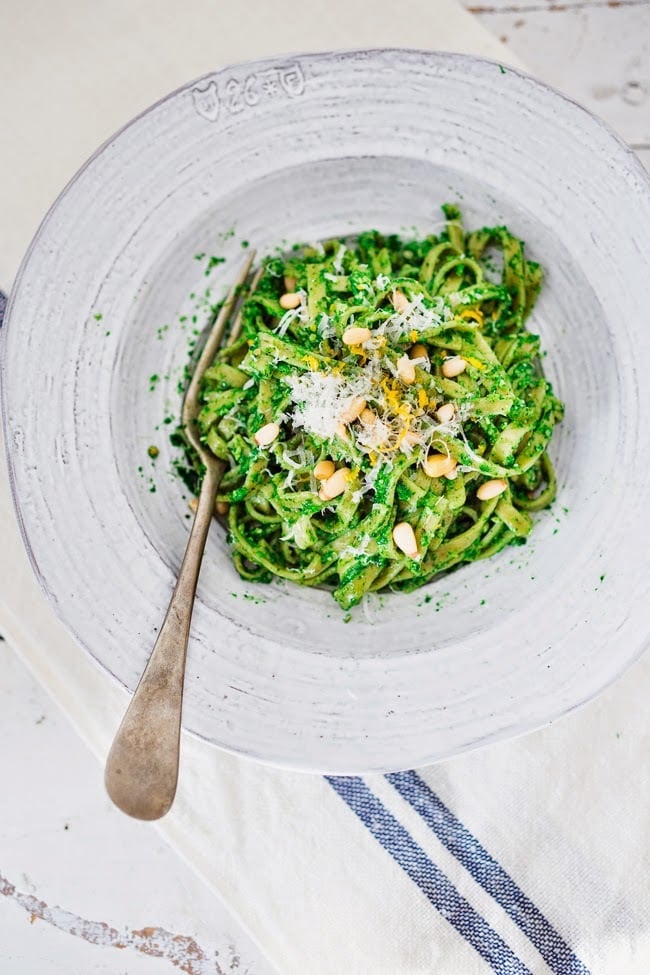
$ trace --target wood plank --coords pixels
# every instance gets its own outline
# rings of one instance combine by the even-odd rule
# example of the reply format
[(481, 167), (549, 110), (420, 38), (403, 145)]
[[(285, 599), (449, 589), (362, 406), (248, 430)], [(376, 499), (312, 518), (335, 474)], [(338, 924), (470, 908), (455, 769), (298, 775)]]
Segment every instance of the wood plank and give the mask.
[(178, 975), (179, 970), (194, 975), (271, 975), (272, 969), (222, 902), (163, 840), (158, 832), (117, 812), (105, 795), (98, 763), (60, 711), (6, 642), (0, 640), (0, 739), (0, 782), (2, 786), (2, 814), (0, 818), (0, 972), (4, 975), (88, 975), (122, 975)]
[(546, 12), (562, 12), (569, 8), (585, 8), (600, 7), (621, 8), (633, 6), (643, 6), (648, 4), (650, 0), (483, 0), (462, 0), (469, 12), (479, 15), (487, 13), (497, 13)]
[(500, 2), (478, 5), (465, 0), (466, 8), (477, 11), (479, 21), (515, 51), (534, 75), (561, 90), (604, 119), (629, 142), (635, 144), (650, 144), (650, 3), (646, 0), (640, 3), (621, 0), (620, 5), (596, 3), (554, 4), (547, 3)]

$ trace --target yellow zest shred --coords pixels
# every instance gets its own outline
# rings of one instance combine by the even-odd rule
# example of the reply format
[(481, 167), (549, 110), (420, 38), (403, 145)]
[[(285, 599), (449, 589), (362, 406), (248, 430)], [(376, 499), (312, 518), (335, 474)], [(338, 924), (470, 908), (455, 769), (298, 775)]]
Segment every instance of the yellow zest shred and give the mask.
[(420, 388), (418, 391), (418, 403), (421, 408), (425, 408), (428, 405), (429, 401), (428, 395), (424, 389)]
[(463, 358), (471, 365), (475, 368), (483, 371), (486, 367), (484, 363), (477, 359), (471, 356), (463, 355)]
[(480, 327), (484, 324), (484, 318), (483, 314), (479, 309), (465, 308), (458, 313), (457, 317), (468, 320), (475, 320)]
[(397, 411), (400, 407), (401, 399), (400, 391), (394, 381), (384, 377), (381, 381), (381, 385), (384, 392), (387, 404), (392, 409)]

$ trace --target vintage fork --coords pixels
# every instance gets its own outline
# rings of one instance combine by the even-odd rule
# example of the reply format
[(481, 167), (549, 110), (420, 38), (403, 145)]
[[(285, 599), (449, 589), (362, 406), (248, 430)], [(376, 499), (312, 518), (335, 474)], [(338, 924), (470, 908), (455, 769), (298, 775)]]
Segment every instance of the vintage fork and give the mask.
[[(254, 250), (248, 256), (215, 321), (193, 373), (183, 402), (182, 421), (187, 439), (206, 467), (195, 515), (176, 585), (163, 623), (144, 672), (115, 737), (106, 762), (105, 784), (112, 801), (128, 815), (145, 820), (158, 819), (168, 811), (174, 799), (178, 779), (182, 701), (187, 647), (198, 577), (207, 537), (214, 513), (217, 490), (226, 465), (214, 455), (200, 438), (197, 421), (200, 406), (199, 392), (204, 373), (211, 364), (221, 344), (230, 318), (243, 292), (253, 293), (261, 274), (259, 268), (248, 287), (247, 282), (255, 255)], [(227, 341), (233, 343), (241, 332), (241, 302)]]

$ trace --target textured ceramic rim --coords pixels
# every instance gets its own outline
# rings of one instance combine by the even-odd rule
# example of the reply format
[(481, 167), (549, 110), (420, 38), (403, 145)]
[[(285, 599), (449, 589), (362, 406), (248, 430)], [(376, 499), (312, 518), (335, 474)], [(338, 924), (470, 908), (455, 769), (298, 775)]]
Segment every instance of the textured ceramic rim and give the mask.
[[(45, 216), (30, 246), (18, 272), (7, 307), (6, 322), (10, 323), (15, 296), (23, 285), (23, 278), (31, 256), (51, 215), (70, 189), (105, 148), (156, 108), (212, 78), (219, 78), (234, 67), (255, 66), (258, 70), (271, 65), (277, 65), (280, 59), (273, 57), (224, 68), (204, 75), (180, 87), (145, 110), (120, 129), (95, 152), (69, 182)], [(489, 741), (528, 731), (573, 710), (583, 704), (611, 683), (643, 652), (646, 640), (640, 640), (633, 653), (628, 653), (624, 662), (610, 673), (595, 690), (591, 689), (584, 697), (573, 700), (571, 704), (558, 705), (551, 709), (545, 720), (521, 718), (517, 728), (497, 729), (493, 732), (448, 753), (452, 754)], [(646, 191), (650, 191), (650, 180), (636, 156), (606, 124), (565, 96), (521, 72), (508, 68), (509, 73), (536, 87), (542, 93), (551, 94), (576, 107), (593, 123), (597, 124), (615, 143), (619, 152), (626, 156), (630, 167), (645, 185)], [(22, 536), (34, 570), (45, 593), (49, 596), (50, 592), (46, 581), (41, 575), (36, 556), (31, 544), (18, 500), (7, 424), (8, 406), (6, 399), (6, 385), (3, 383), (3, 417), (5, 424), (6, 446), (13, 498)], [(405, 50), (399, 53), (458, 64), (480, 62), (498, 67), (498, 63), (486, 59), (424, 51)], [(332, 58), (355, 55), (379, 55), (391, 53), (391, 49), (375, 49), (367, 51), (320, 52), (316, 54), (298, 54), (290, 56), (307, 61), (311, 58)], [(281, 756), (263, 755), (250, 752), (239, 752), (261, 761), (314, 771), (314, 765), (308, 760), (286, 760)], [(352, 771), (385, 770), (385, 765), (374, 763), (369, 767), (354, 762)], [(237, 752), (237, 745), (232, 742), (213, 742), (226, 749)], [(60, 612), (61, 618), (74, 633), (73, 623)], [(98, 659), (93, 650), (86, 648), (102, 667), (109, 669)], [(2, 365), (5, 369), (6, 344), (5, 339)], [(340, 771), (329, 766), (318, 771)], [(408, 767), (411, 763), (407, 757), (401, 767)], [(398, 767), (392, 762), (390, 769)], [(444, 756), (434, 755), (436, 759)]]

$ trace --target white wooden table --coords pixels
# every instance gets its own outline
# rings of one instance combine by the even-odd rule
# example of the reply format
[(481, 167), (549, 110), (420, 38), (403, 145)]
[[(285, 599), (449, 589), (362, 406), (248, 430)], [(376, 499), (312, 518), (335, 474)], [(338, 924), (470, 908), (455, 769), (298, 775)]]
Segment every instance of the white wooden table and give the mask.
[[(229, 912), (149, 826), (130, 821), (115, 811), (103, 793), (101, 769), (86, 747), (6, 643), (0, 644), (0, 974), (11, 975), (170, 975), (175, 971), (193, 975), (271, 975), (271, 968)], [(544, 0), (465, 0), (465, 4), (486, 27), (514, 49), (531, 71), (604, 117), (637, 151), (650, 168), (650, 0), (562, 0), (562, 4)]]

